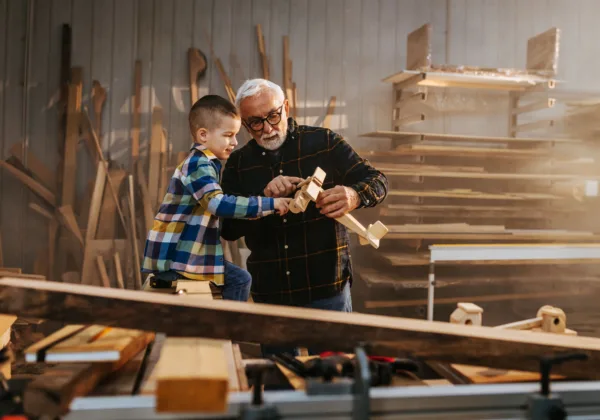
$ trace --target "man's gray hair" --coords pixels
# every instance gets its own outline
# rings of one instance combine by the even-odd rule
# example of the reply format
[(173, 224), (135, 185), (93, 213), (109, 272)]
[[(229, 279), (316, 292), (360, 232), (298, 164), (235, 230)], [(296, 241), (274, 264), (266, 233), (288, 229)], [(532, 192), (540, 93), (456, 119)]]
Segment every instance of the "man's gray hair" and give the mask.
[(285, 98), (284, 92), (280, 86), (270, 81), (265, 79), (258, 78), (254, 79), (246, 80), (238, 90), (235, 101), (235, 106), (239, 109), (241, 101), (247, 97), (251, 97), (266, 91), (270, 90), (274, 92), (283, 102)]

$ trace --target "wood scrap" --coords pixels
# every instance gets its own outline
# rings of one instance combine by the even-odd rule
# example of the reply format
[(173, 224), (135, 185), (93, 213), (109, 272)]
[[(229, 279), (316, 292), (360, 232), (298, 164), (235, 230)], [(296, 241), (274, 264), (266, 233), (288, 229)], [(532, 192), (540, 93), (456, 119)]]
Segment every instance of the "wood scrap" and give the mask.
[(194, 105), (198, 99), (198, 80), (204, 76), (206, 72), (207, 66), (207, 61), (205, 56), (199, 49), (195, 48), (189, 48), (188, 51), (189, 80), (190, 88), (190, 106)]
[(201, 339), (193, 338), (174, 338), (168, 337), (164, 343), (159, 360), (148, 381), (142, 390), (142, 394), (156, 394), (156, 412), (190, 412), (194, 411), (211, 412), (222, 412), (226, 410), (227, 404), (229, 374), (222, 340)]
[(138, 162), (137, 169), (137, 180), (141, 197), (143, 214), (144, 214), (144, 225), (147, 233), (151, 230), (154, 222), (154, 216), (152, 208), (152, 203), (150, 197), (147, 181), (142, 166)]
[(529, 39), (527, 45), (526, 70), (533, 71), (543, 75), (552, 77), (556, 75), (557, 71), (559, 51), (559, 42), (560, 30), (554, 27)]
[(29, 203), (29, 208), (30, 208), (42, 216), (49, 220), (53, 220), (54, 218), (54, 214), (47, 210), (43, 207), (36, 203), (32, 202)]
[(330, 99), (327, 110), (326, 115), (323, 121), (323, 127), (326, 128), (330, 129), (331, 127), (331, 122), (333, 115), (335, 111), (336, 101), (336, 97), (332, 96)]
[[(146, 329), (178, 337), (202, 336), (208, 338), (291, 346), (303, 346), (334, 351), (350, 351), (360, 343), (369, 343), (369, 354), (387, 356), (406, 352), (426, 360), (529, 371), (537, 371), (540, 366), (532, 361), (547, 353), (582, 352), (589, 356), (587, 361), (572, 362), (554, 367), (554, 373), (579, 378), (597, 378), (600, 374), (596, 368), (600, 363), (600, 338), (546, 334), (531, 334), (526, 332), (460, 325), (429, 321), (353, 313), (341, 313), (290, 307), (281, 308), (271, 305), (259, 305), (241, 302), (213, 301), (140, 291), (109, 289), (80, 285), (68, 285), (52, 282), (26, 281), (8, 278), (0, 280), (0, 313), (68, 322), (75, 319), (84, 324), (108, 325), (114, 328)], [(260, 324), (272, 326), (267, 329), (246, 327)], [(162, 316), (153, 316), (159, 304)]]
[[(150, 201), (154, 210), (158, 208), (159, 198), (159, 187), (161, 168), (161, 145), (163, 136), (162, 131), (162, 109), (158, 107), (154, 107), (152, 114), (152, 128), (150, 144), (149, 163), (148, 171), (149, 175), (149, 181), (148, 186)], [(159, 200), (163, 200), (161, 196)]]
[(101, 85), (99, 81), (95, 80), (93, 82), (92, 92), (93, 106), (94, 111), (95, 121), (94, 129), (97, 134), (98, 138), (102, 138), (102, 123), (102, 110), (107, 96), (106, 89)]
[(257, 24), (256, 29), (258, 44), (258, 50), (261, 62), (262, 70), (262, 77), (267, 80), (270, 80), (269, 63), (266, 53), (265, 43), (261, 24)]
[(411, 70), (426, 70), (430, 68), (432, 63), (431, 36), (432, 30), (431, 24), (427, 23), (410, 33), (407, 37), (407, 46), (406, 69)]
[(118, 287), (122, 289), (126, 288), (125, 287), (124, 283), (123, 272), (119, 252), (115, 252), (114, 255), (114, 263), (117, 282)]
[[(105, 188), (101, 203), (101, 207), (99, 213), (98, 225), (95, 239), (113, 239), (118, 237), (117, 209), (115, 201), (109, 188)], [(108, 175), (117, 191), (121, 191), (124, 182), (126, 182), (127, 172), (122, 169), (110, 169)]]
[(97, 325), (67, 325), (40, 341), (28, 347), (24, 352), (26, 361), (30, 363), (37, 362), (60, 363), (89, 362), (113, 362), (118, 361), (132, 352), (132, 348), (136, 349), (140, 347), (139, 342), (143, 342), (145, 346), (154, 339), (154, 334), (137, 330), (113, 328)]
[(12, 145), (9, 150), (12, 156), (13, 156), (23, 163), (27, 163), (27, 168), (34, 174), (38, 181), (48, 188), (52, 193), (56, 192), (56, 187), (57, 181), (55, 172), (50, 169), (34, 154), (28, 150), (24, 154), (23, 146), (23, 142), (17, 142)]
[(0, 160), (0, 167), (5, 169), (9, 173), (20, 181), (25, 185), (31, 190), (53, 207), (56, 206), (56, 196), (47, 188), (14, 166), (6, 162), (7, 161)]
[(132, 245), (133, 250), (135, 287), (139, 290), (142, 288), (141, 273), (140, 260), (140, 256), (138, 246), (138, 239), (136, 227), (135, 204), (134, 183), (132, 175), (129, 175), (129, 203), (128, 205), (130, 212), (129, 220), (130, 224), (131, 234), (130, 234)]
[(111, 287), (110, 282), (110, 280), (108, 276), (106, 266), (103, 258), (100, 254), (96, 258), (96, 263), (99, 275), (103, 286), (109, 288)]
[(80, 118), (82, 94), (82, 70), (78, 66), (72, 69), (67, 108), (67, 115), (64, 154), (62, 184), (61, 201), (61, 205), (69, 205), (73, 206), (75, 203), (75, 187), (77, 159), (77, 148), (79, 137)]
[(62, 363), (48, 370), (43, 374), (36, 377), (27, 387), (23, 396), (24, 410), (28, 415), (37, 417), (44, 416), (56, 417), (66, 414), (72, 400), (76, 397), (86, 395), (91, 391), (105, 378), (113, 372), (117, 371), (136, 355), (146, 347), (152, 334), (141, 334), (137, 340), (133, 340), (121, 353), (121, 359), (113, 362), (81, 363)]
[(131, 133), (131, 165), (132, 171), (135, 166), (139, 158), (140, 138), (140, 123), (141, 101), (141, 83), (142, 74), (141, 61), (136, 59), (134, 70), (134, 91), (133, 98), (132, 117), (133, 117)]
[[(105, 173), (107, 174), (109, 170), (108, 162), (104, 158), (104, 156), (97, 136), (92, 125), (88, 114), (87, 107), (84, 107), (83, 114), (83, 120), (87, 125), (88, 130), (89, 130), (95, 145), (101, 164), (103, 164), (105, 169)], [(123, 228), (127, 231), (127, 226), (124, 219), (124, 215), (119, 203), (118, 192), (110, 177), (107, 177), (106, 180), (113, 199), (115, 203)]]

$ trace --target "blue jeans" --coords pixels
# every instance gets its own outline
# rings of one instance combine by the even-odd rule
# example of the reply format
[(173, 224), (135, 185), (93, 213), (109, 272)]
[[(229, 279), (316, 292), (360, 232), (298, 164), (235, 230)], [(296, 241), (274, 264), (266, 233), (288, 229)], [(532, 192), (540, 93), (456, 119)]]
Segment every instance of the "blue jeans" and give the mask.
[[(292, 306), (303, 307), (307, 308), (338, 311), (341, 312), (352, 312), (352, 304), (350, 282), (347, 282), (341, 293), (333, 297), (317, 300), (305, 305), (289, 305)], [(261, 345), (261, 350), (264, 358), (268, 358), (270, 355), (277, 354), (288, 353), (295, 356), (299, 356), (299, 351), (297, 348), (268, 345)], [(319, 353), (308, 348), (309, 355), (315, 355)]]
[[(250, 273), (246, 270), (243, 269), (228, 261), (224, 261), (224, 268), (225, 272), (224, 277), (224, 285), (220, 287), (222, 294), (224, 300), (231, 300), (247, 302), (249, 299), (252, 280)], [(185, 277), (173, 270), (155, 274), (155, 279), (171, 282), (180, 279), (185, 279)]]

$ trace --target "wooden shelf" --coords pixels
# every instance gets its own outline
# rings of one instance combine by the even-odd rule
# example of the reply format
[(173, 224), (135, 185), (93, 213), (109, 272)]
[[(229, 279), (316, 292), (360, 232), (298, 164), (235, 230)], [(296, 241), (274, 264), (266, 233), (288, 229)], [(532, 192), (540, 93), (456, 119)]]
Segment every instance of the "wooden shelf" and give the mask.
[(464, 231), (450, 232), (446, 231), (440, 232), (416, 232), (412, 231), (408, 232), (402, 231), (402, 226), (392, 225), (388, 226), (389, 232), (386, 236), (386, 239), (417, 239), (450, 240), (485, 240), (504, 241), (527, 240), (554, 241), (552, 240), (569, 241), (580, 241), (593, 242), (600, 241), (600, 235), (589, 232), (566, 231), (554, 230), (505, 230), (502, 232), (492, 232)]
[(389, 190), (388, 196), (395, 196), (422, 197), (450, 198), (473, 199), (500, 200), (522, 201), (527, 200), (563, 200), (565, 197), (549, 194), (539, 193), (488, 193), (476, 191), (456, 189), (452, 190), (433, 190), (427, 191), (405, 190), (396, 190)]
[[(463, 261), (442, 261), (434, 263), (437, 265), (490, 265), (551, 265), (594, 264), (600, 263), (600, 259), (562, 259), (548, 260), (532, 259), (530, 260), (485, 260)], [(418, 266), (428, 266), (430, 263), (429, 253), (417, 253), (413, 254), (407, 253), (387, 253), (381, 255), (395, 267)]]
[(536, 86), (545, 84), (552, 88), (553, 86), (553, 80), (543, 77), (535, 75), (524, 75), (509, 76), (498, 73), (469, 73), (434, 71), (404, 70), (384, 78), (382, 81), (388, 83), (397, 84), (403, 86), (451, 87), (514, 91), (523, 91)]
[(480, 218), (517, 219), (544, 219), (562, 213), (563, 217), (575, 213), (579, 213), (583, 212), (583, 208), (541, 208), (509, 206), (466, 206), (457, 204), (453, 205), (409, 204), (389, 204), (381, 209), (381, 216), (396, 217), (400, 216), (411, 217), (452, 218)]
[(551, 154), (548, 150), (540, 149), (507, 149), (483, 147), (468, 147), (437, 145), (413, 144), (399, 145), (396, 149), (390, 150), (356, 150), (359, 155), (367, 157), (420, 156), (437, 156), (460, 157), (486, 158), (509, 159), (529, 159), (550, 158)]
[(387, 176), (415, 176), (445, 178), (463, 178), (476, 179), (499, 180), (562, 181), (577, 181), (600, 180), (600, 175), (561, 174), (523, 173), (502, 173), (478, 172), (473, 170), (459, 171), (446, 170), (445, 166), (424, 166), (420, 169), (418, 165), (407, 165), (407, 167), (401, 164), (383, 164), (374, 166), (381, 171)]
[(371, 132), (358, 135), (362, 137), (387, 138), (398, 140), (408, 140), (418, 137), (419, 141), (435, 140), (465, 142), (474, 142), (511, 143), (530, 143), (534, 144), (545, 143), (583, 143), (582, 139), (562, 138), (546, 138), (506, 137), (484, 136), (432, 133), (408, 132), (399, 132), (393, 131), (380, 130)]

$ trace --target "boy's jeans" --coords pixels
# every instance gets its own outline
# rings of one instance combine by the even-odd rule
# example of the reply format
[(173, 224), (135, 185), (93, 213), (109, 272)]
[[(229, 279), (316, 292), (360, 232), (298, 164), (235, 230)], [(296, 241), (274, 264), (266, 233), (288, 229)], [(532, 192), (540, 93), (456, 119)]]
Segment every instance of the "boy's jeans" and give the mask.
[[(228, 261), (224, 261), (225, 274), (224, 277), (224, 285), (220, 286), (224, 300), (233, 300), (246, 302), (249, 298), (252, 280), (249, 272)], [(180, 279), (185, 279), (185, 277), (174, 271), (170, 271), (166, 272), (154, 274), (157, 280), (172, 281)]]

